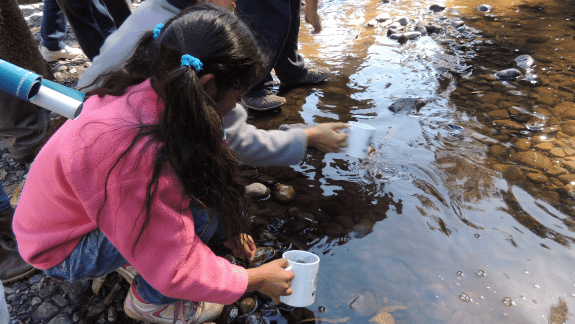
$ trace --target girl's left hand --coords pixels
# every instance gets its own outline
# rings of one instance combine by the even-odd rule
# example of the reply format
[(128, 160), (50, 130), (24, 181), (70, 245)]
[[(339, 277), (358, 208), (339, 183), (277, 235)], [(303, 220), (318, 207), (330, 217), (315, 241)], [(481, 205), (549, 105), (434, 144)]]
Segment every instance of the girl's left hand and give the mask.
[(242, 232), (241, 237), (243, 249), (236, 249), (230, 241), (224, 243), (224, 247), (225, 246), (231, 249), (234, 256), (237, 257), (246, 259), (250, 262), (253, 262), (255, 256), (256, 250), (256, 246), (251, 236)]

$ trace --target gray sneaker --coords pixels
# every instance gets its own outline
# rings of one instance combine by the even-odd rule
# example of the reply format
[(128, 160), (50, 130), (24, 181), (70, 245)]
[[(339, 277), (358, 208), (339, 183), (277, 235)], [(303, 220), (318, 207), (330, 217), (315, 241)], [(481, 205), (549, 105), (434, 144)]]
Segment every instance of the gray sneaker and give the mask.
[(282, 97), (271, 94), (266, 96), (258, 97), (252, 97), (244, 96), (242, 104), (247, 108), (259, 111), (264, 111), (273, 109), (278, 107), (286, 103), (286, 99)]
[(301, 79), (294, 83), (295, 84), (312, 84), (321, 82), (325, 80), (329, 75), (331, 71), (327, 68), (323, 67), (318, 67), (320, 68), (309, 68), (307, 73)]

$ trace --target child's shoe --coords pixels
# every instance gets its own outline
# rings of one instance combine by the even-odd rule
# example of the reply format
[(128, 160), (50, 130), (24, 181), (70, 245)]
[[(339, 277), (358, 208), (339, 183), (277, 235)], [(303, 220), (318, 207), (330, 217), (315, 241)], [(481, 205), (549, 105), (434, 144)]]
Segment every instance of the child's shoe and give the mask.
[(181, 300), (171, 304), (161, 305), (156, 305), (145, 302), (138, 294), (134, 285), (132, 285), (128, 293), (124, 303), (124, 310), (127, 315), (132, 318), (138, 320), (155, 323), (184, 324), (198, 324), (212, 321), (219, 317), (223, 309), (223, 305), (219, 304), (203, 302), (197, 302)]
[(131, 285), (138, 274), (137, 270), (132, 266), (128, 263), (127, 263), (115, 271), (119, 273), (119, 274), (123, 276)]

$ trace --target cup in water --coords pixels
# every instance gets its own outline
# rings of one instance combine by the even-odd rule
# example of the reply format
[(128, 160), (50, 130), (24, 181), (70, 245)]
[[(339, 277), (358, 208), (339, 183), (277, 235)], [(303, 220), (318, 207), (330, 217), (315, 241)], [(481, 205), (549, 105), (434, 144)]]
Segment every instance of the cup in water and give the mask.
[(294, 250), (283, 253), (283, 258), (287, 259), (289, 265), (286, 269), (287, 271), (292, 270), (294, 273), (294, 278), (291, 283), (292, 293), (290, 296), (280, 296), (280, 301), (285, 304), (296, 307), (306, 307), (313, 304), (315, 300), (319, 266), (320, 260), (318, 256), (310, 252), (298, 250)]
[(375, 128), (369, 125), (362, 123), (352, 121), (347, 123), (350, 126), (342, 131), (348, 134), (347, 140), (348, 146), (343, 152), (347, 155), (362, 159), (367, 157), (368, 153), (368, 148), (372, 140)]

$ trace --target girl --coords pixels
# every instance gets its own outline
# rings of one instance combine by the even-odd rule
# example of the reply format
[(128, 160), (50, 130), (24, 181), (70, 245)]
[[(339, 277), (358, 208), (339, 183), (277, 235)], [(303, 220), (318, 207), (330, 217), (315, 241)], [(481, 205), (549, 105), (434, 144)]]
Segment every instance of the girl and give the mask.
[(131, 318), (158, 323), (201, 323), (212, 320), (220, 314), (223, 305), (233, 303), (247, 291), (261, 291), (279, 303), (279, 296), (291, 294), (290, 284), (294, 272), (284, 270), (288, 261), (281, 259), (253, 269), (244, 269), (214, 255), (206, 244), (219, 240), (225, 230), (231, 239), (227, 244), (237, 252), (253, 257), (253, 241), (244, 232), (247, 224), (240, 207), (242, 185), (237, 180), (237, 163), (224, 144), (221, 117), (227, 114), (255, 80), (262, 76), (263, 56), (248, 28), (230, 12), (212, 5), (201, 4), (189, 8), (141, 39), (133, 55), (123, 66), (100, 77), (101, 86), (86, 102), (79, 118), (62, 126), (43, 148), (35, 160), (20, 199), (13, 225), (21, 254), (25, 260), (49, 275), (71, 280), (97, 277), (111, 272), (129, 263), (140, 273), (133, 282), (125, 301), (125, 311)]

